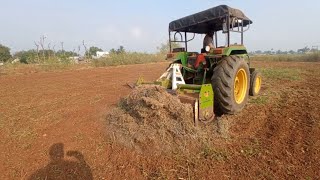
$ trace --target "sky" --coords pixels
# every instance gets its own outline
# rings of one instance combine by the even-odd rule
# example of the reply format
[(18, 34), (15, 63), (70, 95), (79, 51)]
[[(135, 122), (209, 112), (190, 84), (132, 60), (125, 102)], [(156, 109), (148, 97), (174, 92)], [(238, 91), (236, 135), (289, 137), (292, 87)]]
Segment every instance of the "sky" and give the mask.
[[(176, 0), (172, 1), (166, 0), (157, 1), (153, 0), (40, 0), (0, 0), (0, 44), (10, 47), (12, 52), (36, 48), (34, 42), (38, 42), (43, 34), (46, 38), (45, 43), (60, 50), (62, 41), (66, 50), (78, 49), (79, 45), (83, 50), (82, 41), (88, 46), (97, 46), (108, 52), (111, 48), (116, 48), (122, 45), (126, 50), (152, 53), (157, 51), (157, 47), (168, 40), (168, 24), (172, 21), (180, 18), (218, 5), (225, 4), (243, 11), (253, 22), (249, 31), (245, 32), (244, 42), (249, 51), (278, 49), (285, 50), (295, 50), (307, 46), (320, 45), (320, 24), (318, 19), (320, 15), (320, 0), (314, 0), (244, 0)], [(191, 50), (200, 51), (202, 44), (203, 35), (198, 35), (190, 45)]]

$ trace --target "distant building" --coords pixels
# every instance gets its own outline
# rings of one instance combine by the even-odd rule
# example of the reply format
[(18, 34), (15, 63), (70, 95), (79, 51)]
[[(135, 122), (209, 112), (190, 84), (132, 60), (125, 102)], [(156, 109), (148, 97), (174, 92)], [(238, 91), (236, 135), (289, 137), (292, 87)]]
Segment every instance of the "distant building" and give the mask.
[(104, 51), (106, 52), (101, 51), (97, 51), (96, 54), (95, 58), (99, 58), (108, 57), (109, 56), (109, 52)]

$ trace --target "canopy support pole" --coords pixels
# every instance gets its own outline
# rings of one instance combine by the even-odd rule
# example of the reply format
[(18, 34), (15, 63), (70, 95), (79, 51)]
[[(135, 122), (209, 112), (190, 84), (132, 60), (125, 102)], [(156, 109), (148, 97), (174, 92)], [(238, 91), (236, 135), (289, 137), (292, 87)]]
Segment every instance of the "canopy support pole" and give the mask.
[(245, 44), (244, 43), (244, 36), (243, 25), (243, 21), (242, 19), (241, 28), (241, 45)]
[(228, 15), (227, 18), (227, 32), (228, 30), (227, 35), (227, 43), (229, 48), (230, 44), (230, 15)]
[(186, 50), (185, 48), (186, 52), (188, 52), (187, 41), (187, 32), (185, 32), (185, 46)]
[(217, 30), (215, 33), (215, 47), (218, 48), (218, 41)]
[(172, 53), (172, 47), (171, 42), (172, 44), (171, 39), (171, 32), (169, 28), (169, 53)]

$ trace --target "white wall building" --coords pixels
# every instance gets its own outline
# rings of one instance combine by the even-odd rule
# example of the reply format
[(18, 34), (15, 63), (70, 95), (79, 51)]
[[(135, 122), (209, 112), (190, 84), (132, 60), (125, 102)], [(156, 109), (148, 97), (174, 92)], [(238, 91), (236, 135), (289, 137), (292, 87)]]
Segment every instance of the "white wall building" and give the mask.
[(109, 56), (109, 52), (97, 51), (96, 54), (96, 58), (108, 57)]

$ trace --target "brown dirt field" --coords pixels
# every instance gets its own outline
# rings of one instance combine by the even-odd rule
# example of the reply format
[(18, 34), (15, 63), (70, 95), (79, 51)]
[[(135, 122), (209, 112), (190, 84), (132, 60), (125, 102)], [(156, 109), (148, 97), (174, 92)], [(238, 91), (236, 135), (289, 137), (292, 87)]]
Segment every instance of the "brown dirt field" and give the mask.
[[(261, 70), (264, 76), (263, 88), (260, 96), (251, 98), (245, 109), (237, 115), (220, 117), (215, 123), (220, 127), (220, 133), (225, 136), (216, 139), (215, 146), (203, 147), (198, 154), (191, 151), (187, 153), (170, 155), (162, 154), (156, 154), (151, 151), (142, 154), (106, 139), (106, 114), (116, 106), (120, 98), (125, 96), (132, 90), (126, 86), (126, 82), (134, 82), (141, 74), (148, 80), (153, 80), (160, 76), (169, 63), (159, 63), (143, 65), (133, 65), (103, 68), (93, 68), (73, 70), (67, 70), (59, 72), (19, 72), (19, 74), (0, 74), (0, 152), (0, 179), (30, 179), (40, 176), (54, 177), (61, 172), (58, 178), (63, 179), (91, 179), (92, 175), (94, 179), (287, 179), (318, 179), (320, 175), (320, 115), (319, 111), (320, 103), (319, 91), (320, 87), (320, 63), (274, 62), (255, 62), (251, 64)], [(65, 155), (63, 160), (62, 145), (56, 143), (63, 143)]]

